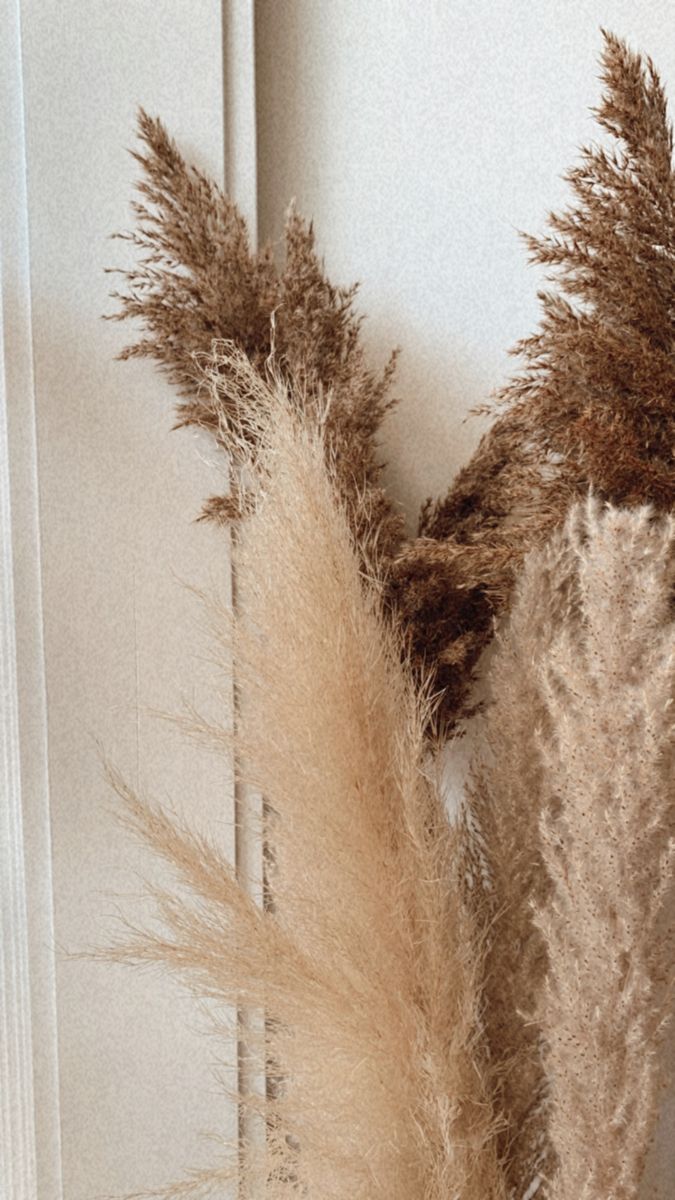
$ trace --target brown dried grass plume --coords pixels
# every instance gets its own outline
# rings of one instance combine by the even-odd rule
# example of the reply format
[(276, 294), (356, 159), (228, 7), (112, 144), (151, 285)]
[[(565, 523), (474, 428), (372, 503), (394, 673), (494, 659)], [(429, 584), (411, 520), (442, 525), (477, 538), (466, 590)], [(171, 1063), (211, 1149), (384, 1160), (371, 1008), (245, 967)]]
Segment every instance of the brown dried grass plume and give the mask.
[[(188, 891), (157, 895), (160, 924), (119, 949), (119, 958), (167, 965), (187, 978), (198, 993), (266, 1013), (264, 1055), (284, 1084), (266, 1097), (242, 1096), (239, 1102), (265, 1114), (267, 1145), (257, 1156), (251, 1146), (245, 1180), (251, 1194), (274, 1198), (304, 1195), (343, 1200), (448, 1200), (505, 1200), (482, 1064), (476, 979), (480, 950), (460, 884), (457, 834), (446, 818), (425, 745), (426, 708), (401, 661), (400, 637), (382, 613), (379, 586), (361, 567), (368, 549), (356, 546), (335, 480), (326, 467), (325, 428), (290, 401), (285, 384), (267, 387), (242, 354), (230, 348), (220, 355), (214, 379), (218, 389), (225, 375), (246, 399), (243, 423), (229, 433), (256, 494), (236, 538), (238, 614), (214, 609), (214, 627), (227, 664), (233, 647), (241, 700), (234, 745), (246, 779), (267, 798), (266, 836), (274, 847), (273, 912), (252, 903), (214, 847), (118, 783), (129, 819), (139, 834), (172, 865)], [(194, 1176), (185, 1195), (207, 1195), (230, 1175), (229, 1166)], [(230, 752), (232, 733), (195, 720), (196, 733)]]
[[(672, 137), (663, 89), (654, 65), (605, 32), (601, 69), (605, 90), (595, 116), (610, 145), (582, 149), (580, 163), (567, 174), (574, 200), (566, 211), (549, 217), (549, 235), (526, 238), (532, 260), (551, 268), (558, 287), (541, 293), (542, 320), (538, 331), (515, 346), (525, 366), (501, 392), (494, 424), (443, 500), (424, 508), (419, 537), (405, 546), (400, 513), (381, 487), (377, 438), (390, 398), (393, 358), (381, 375), (368, 368), (354, 306), (355, 289), (333, 286), (316, 254), (312, 227), (292, 211), (287, 221), (283, 269), (275, 265), (270, 248), (252, 251), (242, 215), (214, 183), (184, 161), (160, 121), (140, 112), (139, 131), (145, 152), (134, 155), (143, 169), (135, 232), (125, 235), (141, 254), (136, 265), (122, 272), (119, 318), (135, 317), (145, 332), (123, 355), (153, 357), (180, 388), (179, 424), (196, 424), (223, 438), (222, 404), (231, 404), (226, 386), (214, 396), (202, 387), (198, 357), (210, 353), (213, 338), (233, 340), (263, 377), (270, 357), (309, 408), (325, 409), (326, 445), (356, 536), (378, 542), (381, 563), (390, 566), (387, 599), (406, 626), (410, 658), (422, 676), (433, 670), (441, 697), (438, 724), (449, 729), (465, 708), (477, 658), (492, 636), (495, 617), (505, 606), (524, 555), (562, 521), (571, 501), (589, 487), (616, 503), (650, 503), (667, 510), (675, 498), (673, 448), (675, 235)], [(227, 520), (239, 511), (222, 495), (207, 502), (204, 515)]]
[[(326, 452), (334, 461), (336, 478), (358, 534), (377, 538), (382, 553), (392, 553), (402, 538), (404, 522), (381, 488), (376, 440), (383, 417), (393, 402), (389, 394), (396, 355), (379, 375), (368, 367), (360, 335), (361, 319), (354, 310), (356, 287), (334, 287), (317, 255), (313, 228), (291, 208), (286, 222), (283, 269), (276, 266), (271, 247), (252, 250), (245, 221), (235, 205), (214, 182), (184, 160), (161, 122), (140, 110), (137, 129), (145, 151), (133, 153), (143, 172), (138, 188), (140, 199), (133, 204), (137, 228), (118, 237), (130, 242), (140, 255), (132, 268), (117, 271), (124, 281), (124, 290), (112, 294), (121, 304), (113, 319), (135, 318), (145, 334), (122, 352), (122, 358), (152, 357), (179, 388), (178, 425), (193, 425), (207, 429), (221, 441), (226, 429), (220, 408), (229, 391), (220, 389), (215, 407), (212, 394), (204, 385), (199, 360), (210, 353), (214, 339), (233, 341), (262, 375), (270, 358), (308, 406), (325, 408)], [(230, 519), (232, 512), (226, 497), (211, 497), (204, 514), (213, 519)], [(324, 405), (324, 392), (330, 391), (330, 406)], [(362, 516), (367, 510), (368, 528), (363, 527)]]

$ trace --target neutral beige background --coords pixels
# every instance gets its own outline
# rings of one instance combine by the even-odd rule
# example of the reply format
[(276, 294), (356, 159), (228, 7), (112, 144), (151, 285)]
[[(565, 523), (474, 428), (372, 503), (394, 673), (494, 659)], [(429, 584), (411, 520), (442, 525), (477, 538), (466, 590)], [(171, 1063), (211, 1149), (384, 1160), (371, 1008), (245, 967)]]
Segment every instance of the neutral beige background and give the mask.
[[(217, 1048), (202, 1035), (206, 1019), (171, 983), (151, 975), (70, 959), (71, 954), (111, 941), (118, 909), (137, 919), (145, 913), (138, 899), (148, 861), (113, 822), (111, 798), (102, 776), (101, 748), (131, 779), (212, 828), (228, 848), (232, 842), (232, 790), (228, 765), (188, 749), (175, 730), (148, 714), (149, 707), (176, 711), (184, 697), (205, 704), (213, 674), (197, 603), (180, 581), (229, 587), (228, 543), (224, 533), (193, 523), (205, 495), (223, 486), (222, 463), (216, 467), (209, 444), (191, 433), (171, 433), (173, 392), (149, 364), (114, 361), (132, 330), (100, 319), (114, 308), (108, 294), (115, 281), (103, 268), (126, 261), (127, 247), (109, 240), (111, 232), (129, 227), (134, 166), (126, 150), (133, 143), (136, 105), (161, 114), (188, 154), (217, 178), (223, 178), (223, 38), (220, 0), (124, 0), (37, 0), (22, 5), (26, 151), (40, 503), (53, 862), (63, 1195), (71, 1200), (160, 1186), (218, 1153), (200, 1137), (205, 1132), (233, 1133), (233, 1113), (219, 1095), (211, 1067)], [(232, 1057), (233, 1046), (224, 1044), (217, 1054)]]
[(537, 318), (536, 277), (516, 230), (539, 231), (548, 211), (562, 202), (566, 194), (560, 175), (574, 160), (577, 145), (595, 135), (589, 107), (598, 101), (597, 62), (602, 24), (654, 56), (675, 104), (675, 9), (669, 0), (422, 0), (257, 0), (257, 51), (259, 232), (262, 239), (279, 237), (286, 205), (294, 196), (301, 211), (312, 218), (332, 276), (339, 282), (361, 281), (361, 308), (367, 315), (365, 333), (377, 361), (395, 344), (403, 349), (397, 383), (401, 405), (384, 430), (391, 485), (413, 518), (424, 496), (442, 493), (478, 438), (479, 422), (461, 423), (467, 412), (507, 377), (509, 346), (532, 329)]

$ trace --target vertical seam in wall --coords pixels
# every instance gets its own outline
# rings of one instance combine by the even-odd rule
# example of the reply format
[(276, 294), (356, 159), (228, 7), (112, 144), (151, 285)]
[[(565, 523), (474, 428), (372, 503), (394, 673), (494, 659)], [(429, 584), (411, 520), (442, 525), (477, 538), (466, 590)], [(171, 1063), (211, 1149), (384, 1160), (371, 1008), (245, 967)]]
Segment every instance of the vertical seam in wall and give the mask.
[(257, 9), (257, 0), (250, 0), (251, 43), (252, 49), (252, 69), (253, 75), (252, 92), (254, 143), (252, 149), (252, 153), (254, 177), (254, 215), (255, 225), (252, 234), (255, 238), (254, 244), (257, 250), (259, 244), (260, 216), (259, 183), (258, 147), (259, 143), (258, 134), (258, 61), (256, 31)]
[(0, 363), (0, 643), (0, 768), (4, 801), (0, 815), (0, 851), (2, 858), (0, 925), (0, 1026), (1, 1078), (0, 1115), (2, 1127), (0, 1162), (3, 1178), (16, 1200), (32, 1200), (36, 1195), (35, 1110), (33, 1080), (33, 1051), (24, 842), (23, 831), (15, 622), (11, 501), (9, 481), (9, 444), (6, 377), (4, 303), (0, 294), (0, 334), (4, 354)]
[[(25, 774), (20, 783), (22, 852), (27, 821), (40, 826), (41, 862), (30, 866), (34, 878), (40, 874), (41, 894), (49, 897), (48, 910), (32, 911), (30, 877), (24, 866), (24, 897), (26, 905), (27, 971), (31, 1053), (31, 1091), (33, 1136), (35, 1140), (35, 1196), (39, 1194), (43, 1174), (49, 1179), (49, 1200), (62, 1198), (62, 1177), (56, 981), (54, 954), (54, 919), (48, 752), (48, 738), (41, 561), (40, 510), (34, 346), (32, 334), (32, 314), (28, 166), (21, 0), (14, 0), (13, 86), (17, 87), (15, 137), (18, 150), (13, 171), (7, 173), (15, 188), (14, 195), (5, 194), (4, 202), (15, 215), (12, 232), (16, 238), (16, 271), (23, 305), (21, 337), (25, 366), (21, 376), (21, 396), (8, 395), (9, 489), (11, 505), (13, 466), (11, 412), (19, 412), (22, 431), (20, 481), (26, 491), (10, 526), (14, 548), (20, 539), (22, 569), (12, 562), (12, 581), (20, 568), (33, 605), (31, 614), (19, 615), (28, 648), (23, 681), (21, 654), (17, 659), (18, 750), (24, 763), (28, 755), (35, 766), (31, 789), (27, 790)], [(32, 734), (29, 748), (21, 697), (30, 688)], [(43, 1121), (50, 1121), (49, 1151), (39, 1136)], [(38, 1080), (36, 1050), (39, 1044), (40, 1062), (49, 1064)], [(35, 962), (39, 962), (39, 986), (36, 977)]]
[[(225, 173), (225, 190), (246, 219), (252, 252), (257, 251), (257, 191), (254, 12), (254, 0), (223, 0), (223, 41)], [(264, 1094), (266, 1086), (264, 1057), (251, 1048), (259, 1045), (262, 1015), (241, 1009), (237, 1013), (237, 1083), (240, 1099), (238, 1109), (238, 1129), (240, 1173), (238, 1191), (241, 1200), (252, 1200), (247, 1169), (251, 1150), (265, 1143), (265, 1126), (241, 1099), (255, 1093)], [(262, 847), (255, 816), (263, 802), (240, 778), (235, 756), (234, 780), (235, 868), (240, 885), (258, 902), (262, 904)], [(235, 663), (232, 693), (233, 717), (236, 726), (238, 716), (238, 694)], [(231, 573), (231, 602), (235, 610), (237, 603), (236, 569), (233, 562)], [(230, 547), (234, 548), (236, 533), (230, 533)]]
[(224, 89), (225, 189), (245, 217), (249, 231), (252, 249), (257, 248), (257, 150), (255, 60), (255, 0), (223, 0)]
[[(21, 111), (23, 158), (23, 192), (25, 219), (27, 294), (29, 319), (28, 332), (30, 351), (30, 400), (29, 411), (34, 503), (33, 551), (35, 564), (36, 611), (34, 626), (34, 649), (39, 665), (39, 705), (42, 717), (42, 790), (45, 860), (42, 865), (45, 890), (49, 897), (49, 909), (43, 916), (44, 926), (40, 932), (48, 935), (48, 945), (41, 948), (48, 991), (44, 998), (48, 1008), (52, 1038), (49, 1053), (53, 1072), (52, 1119), (54, 1138), (54, 1152), (52, 1166), (57, 1192), (53, 1200), (62, 1200), (63, 1192), (60, 1087), (58, 1024), (58, 1007), (55, 956), (56, 952), (51, 824), (51, 795), (49, 761), (49, 731), (45, 636), (42, 579), (41, 494), (40, 485), (35, 351), (32, 333), (32, 303), (31, 242), (29, 200), (29, 177), (26, 124), (21, 0), (17, 0), (19, 44), (19, 70), (21, 82)], [(38, 1186), (40, 1181), (40, 1147), (38, 1143)]]

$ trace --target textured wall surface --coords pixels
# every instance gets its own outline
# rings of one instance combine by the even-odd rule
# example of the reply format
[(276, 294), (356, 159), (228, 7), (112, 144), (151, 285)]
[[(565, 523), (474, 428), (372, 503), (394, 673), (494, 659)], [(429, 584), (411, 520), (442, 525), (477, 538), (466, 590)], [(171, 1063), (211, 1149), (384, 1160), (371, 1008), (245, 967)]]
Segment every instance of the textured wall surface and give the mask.
[(516, 231), (536, 232), (567, 193), (559, 175), (573, 163), (577, 146), (595, 134), (588, 108), (598, 100), (597, 64), (601, 23), (654, 56), (675, 103), (675, 33), (670, 2), (634, 3), (629, 0), (569, 0), (564, 4), (515, 0), (257, 0), (257, 56), (259, 231), (261, 239), (279, 237), (286, 205), (295, 196), (299, 209), (312, 218), (332, 276), (339, 282), (362, 281), (361, 302), (374, 361), (381, 360), (393, 344), (403, 348), (397, 385), (402, 404), (384, 432), (391, 484), (413, 518), (424, 496), (441, 493), (478, 438), (479, 422), (461, 423), (470, 408), (484, 401), (510, 370), (507, 351), (517, 338), (530, 332), (537, 318), (536, 277)]
[(125, 245), (109, 241), (111, 232), (129, 227), (134, 165), (125, 149), (133, 144), (136, 105), (161, 114), (187, 152), (215, 176), (223, 176), (223, 66), (221, 4), (215, 0), (134, 0), (112, 5), (101, 0), (75, 0), (67, 5), (44, 0), (22, 6), (27, 179), (41, 525), (54, 887), (63, 1191), (68, 1200), (158, 1187), (213, 1156), (199, 1134), (233, 1129), (209, 1067), (215, 1047), (197, 1031), (206, 1024), (191, 1002), (163, 978), (69, 958), (71, 954), (109, 942), (118, 932), (116, 911), (141, 919), (141, 878), (148, 873), (146, 856), (117, 828), (109, 812), (113, 803), (102, 776), (101, 751), (114, 760), (127, 777), (200, 820), (212, 820), (227, 844), (231, 841), (232, 802), (227, 766), (184, 746), (178, 731), (149, 714), (149, 707), (177, 712), (183, 696), (201, 703), (211, 679), (199, 607), (182, 582), (229, 586), (227, 538), (195, 522), (202, 498), (222, 482), (207, 445), (193, 434), (172, 433), (172, 391), (148, 363), (117, 363), (114, 358), (133, 331), (100, 318), (114, 307), (108, 295), (116, 280), (103, 267), (124, 262)]

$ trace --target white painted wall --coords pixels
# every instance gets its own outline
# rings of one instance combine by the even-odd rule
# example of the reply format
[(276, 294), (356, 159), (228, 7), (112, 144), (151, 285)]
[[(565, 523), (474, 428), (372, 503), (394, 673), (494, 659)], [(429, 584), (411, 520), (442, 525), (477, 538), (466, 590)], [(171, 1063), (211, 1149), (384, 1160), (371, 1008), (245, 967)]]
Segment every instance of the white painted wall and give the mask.
[(413, 517), (425, 496), (442, 493), (478, 438), (478, 421), (462, 426), (465, 414), (507, 376), (507, 348), (532, 329), (537, 317), (536, 278), (515, 231), (541, 229), (547, 212), (565, 198), (560, 173), (573, 162), (577, 145), (594, 134), (588, 108), (598, 99), (597, 66), (602, 23), (654, 56), (675, 103), (675, 30), (671, 0), (565, 0), (257, 0), (259, 222), (261, 239), (279, 236), (286, 204), (295, 196), (300, 211), (312, 217), (332, 276), (339, 282), (362, 281), (361, 302), (374, 361), (381, 360), (393, 344), (403, 347), (397, 386), (402, 403), (384, 430), (391, 486)]
[[(233, 802), (229, 765), (185, 747), (176, 731), (148, 713), (149, 707), (176, 712), (183, 696), (214, 712), (215, 678), (198, 607), (181, 582), (229, 587), (229, 551), (224, 533), (194, 522), (204, 497), (224, 484), (209, 442), (189, 432), (171, 433), (173, 393), (150, 364), (114, 361), (133, 331), (100, 319), (113, 308), (105, 266), (124, 263), (127, 249), (108, 235), (130, 226), (135, 112), (137, 104), (161, 115), (188, 155), (217, 178), (224, 178), (224, 111), (237, 92), (236, 75), (252, 77), (251, 46), (240, 63), (224, 40), (221, 0), (127, 0), (113, 5), (104, 0), (5, 0), (21, 24), (21, 44), (14, 51), (13, 98), (26, 121), (15, 206), (26, 217), (27, 244), (3, 244), (3, 302), (6, 312), (28, 296), (6, 294), (6, 261), (21, 262), (29, 285), (39, 498), (54, 916), (54, 932), (32, 929), (32, 983), (55, 962), (57, 1040), (34, 987), (33, 1001), (39, 1189), (24, 1179), (25, 1198), (58, 1199), (73, 1200), (162, 1186), (218, 1153), (200, 1135), (211, 1132), (234, 1137), (236, 1116), (219, 1094), (211, 1065), (234, 1056), (234, 1044), (216, 1046), (202, 1035), (208, 1023), (195, 1005), (164, 979), (74, 959), (71, 955), (111, 941), (118, 909), (138, 918), (141, 879), (148, 874), (147, 856), (117, 828), (102, 772), (99, 746), (135, 782), (211, 828), (231, 851)], [(31, 368), (10, 372), (14, 494), (36, 493), (30, 472)], [(39, 788), (24, 789), (30, 905), (48, 905), (51, 897)], [(32, 602), (37, 582), (29, 579), (34, 556), (27, 500), (15, 551), (15, 576)], [(231, 172), (250, 210), (254, 180), (245, 156), (231, 150)], [(227, 111), (231, 131), (251, 129), (252, 93)], [(228, 6), (228, 29), (241, 28), (250, 4)], [(42, 1064), (58, 1053), (58, 1095)], [(30, 727), (24, 721), (22, 751), (30, 762)], [(18, 352), (5, 336), (5, 358), (13, 368)], [(24, 669), (19, 680), (24, 697), (31, 683)], [(225, 88), (224, 56), (230, 67)]]
[[(602, 24), (654, 58), (675, 106), (675, 27), (671, 0), (564, 0), (258, 0), (256, 7), (258, 126), (259, 231), (261, 239), (279, 237), (286, 205), (295, 196), (300, 211), (313, 219), (332, 280), (343, 283), (362, 280), (361, 305), (367, 316), (365, 330), (374, 362), (381, 362), (393, 344), (403, 349), (398, 378), (399, 408), (386, 424), (383, 441), (388, 483), (414, 523), (421, 500), (441, 494), (478, 439), (480, 423), (462, 424), (470, 408), (482, 402), (509, 375), (508, 347), (533, 329), (537, 319), (536, 278), (515, 231), (541, 231), (548, 212), (566, 199), (560, 174), (575, 161), (576, 148), (595, 134), (588, 108), (598, 100), (597, 60)], [(665, 1108), (650, 1175), (669, 1186), (675, 1171), (675, 1149), (671, 1143), (675, 1109), (672, 1098)]]

